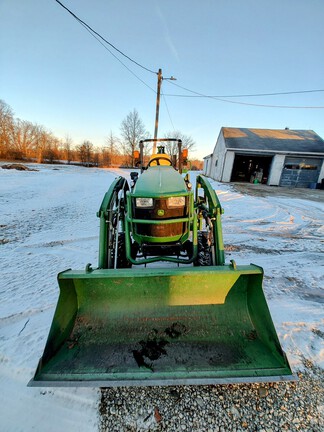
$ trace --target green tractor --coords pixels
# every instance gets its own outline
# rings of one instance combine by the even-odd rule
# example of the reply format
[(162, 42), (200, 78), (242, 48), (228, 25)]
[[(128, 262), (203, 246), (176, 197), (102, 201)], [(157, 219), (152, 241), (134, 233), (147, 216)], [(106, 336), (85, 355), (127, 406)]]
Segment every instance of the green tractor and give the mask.
[[(99, 262), (95, 270), (89, 264), (84, 271), (67, 270), (58, 275), (60, 295), (45, 349), (30, 386), (98, 386), (204, 384), (290, 380), (294, 379), (289, 364), (278, 339), (262, 289), (263, 269), (255, 265), (239, 266), (232, 260), (229, 264), (225, 264), (221, 222), (222, 208), (215, 192), (206, 178), (198, 174), (197, 179), (194, 191), (188, 175), (182, 176), (182, 165), (187, 156), (186, 149), (182, 150), (181, 140), (169, 139), (153, 139), (140, 141), (140, 151), (136, 154), (139, 170), (131, 174), (131, 186), (124, 177), (117, 177), (105, 195), (97, 215), (100, 219)], [(152, 155), (147, 164), (144, 163), (144, 147), (148, 142), (159, 143), (158, 151)], [(165, 153), (163, 143), (175, 140), (178, 144), (178, 155), (172, 158)]]
[[(168, 139), (158, 140), (147, 139), (140, 142), (140, 151), (137, 162), (140, 167), (141, 175), (137, 172), (131, 173), (132, 182), (130, 190), (126, 180), (122, 177), (117, 178), (106, 195), (98, 214), (102, 221), (101, 228), (99, 259), (99, 268), (128, 268), (134, 265), (141, 265), (161, 261), (171, 262), (179, 264), (192, 264), (196, 266), (219, 265), (224, 265), (224, 251), (220, 221), (221, 207), (216, 195), (207, 181), (202, 176), (198, 177), (198, 186), (194, 195), (188, 175), (181, 177), (182, 166), (187, 154), (186, 148), (183, 152), (181, 140)], [(166, 153), (163, 145), (158, 147), (158, 152), (151, 157), (146, 167), (143, 163), (144, 145), (152, 141), (178, 141), (178, 157), (173, 159)], [(199, 189), (203, 192), (204, 196), (198, 196)], [(208, 208), (213, 209), (213, 214), (209, 215)], [(211, 218), (215, 221), (213, 225)]]

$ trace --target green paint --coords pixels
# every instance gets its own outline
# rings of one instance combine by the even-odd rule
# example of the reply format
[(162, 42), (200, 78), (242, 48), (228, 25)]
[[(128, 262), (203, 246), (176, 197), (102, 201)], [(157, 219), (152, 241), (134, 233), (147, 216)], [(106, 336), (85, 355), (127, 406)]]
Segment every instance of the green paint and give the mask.
[[(212, 268), (124, 270), (96, 270), (91, 273), (67, 271), (59, 274), (60, 297), (43, 357), (35, 376), (32, 385), (40, 385), (44, 382), (70, 382), (74, 385), (86, 385), (90, 381), (95, 385), (100, 381), (107, 385), (124, 385), (140, 380), (163, 384), (170, 380), (175, 384), (184, 380), (192, 380), (198, 383), (205, 379), (217, 380), (222, 379), (233, 380), (238, 377), (256, 381), (267, 376), (268, 381), (279, 376), (289, 379), (291, 372), (289, 365), (281, 349), (262, 290), (262, 270), (255, 266), (238, 266), (236, 271), (230, 266), (221, 266)], [(154, 360), (144, 357), (145, 362), (152, 368), (139, 367), (133, 353), (141, 349), (141, 341), (147, 341), (155, 337), (166, 342), (165, 347), (166, 354)], [(172, 338), (169, 331), (173, 328), (179, 329), (179, 334)]]
[(187, 189), (184, 181), (182, 177), (173, 167), (167, 166), (152, 166), (143, 172), (140, 176), (136, 184), (134, 192), (134, 196), (149, 197), (170, 196), (183, 195), (187, 195)]
[[(34, 378), (30, 384), (35, 386), (68, 385), (117, 386), (128, 385), (208, 384), (221, 382), (290, 380), (292, 376), (288, 362), (281, 348), (262, 289), (263, 269), (253, 265), (247, 266), (225, 265), (221, 220), (223, 210), (216, 194), (207, 179), (199, 175), (195, 194), (187, 189), (183, 178), (172, 167), (156, 166), (143, 172), (131, 193), (125, 178), (117, 177), (105, 195), (97, 215), (100, 219), (99, 264), (96, 270), (62, 272), (58, 276), (60, 295), (47, 342)], [(190, 264), (197, 258), (198, 231), (202, 226), (203, 214), (208, 217), (214, 240), (215, 266), (195, 267), (112, 269), (113, 227), (118, 214), (121, 229), (125, 234), (126, 257), (130, 263), (138, 265), (162, 261)], [(165, 199), (174, 196), (186, 196), (189, 202), (187, 215), (181, 218), (157, 219), (147, 218), (135, 219), (132, 204), (136, 197)], [(132, 243), (156, 245), (174, 242), (185, 243), (189, 238), (192, 242), (192, 258), (188, 260), (177, 256), (153, 256), (132, 258)], [(137, 225), (168, 225), (180, 222), (185, 227), (179, 235), (160, 238), (136, 234)], [(163, 344), (163, 350), (149, 359), (143, 347), (151, 342)], [(157, 209), (158, 216), (164, 216), (164, 209)]]

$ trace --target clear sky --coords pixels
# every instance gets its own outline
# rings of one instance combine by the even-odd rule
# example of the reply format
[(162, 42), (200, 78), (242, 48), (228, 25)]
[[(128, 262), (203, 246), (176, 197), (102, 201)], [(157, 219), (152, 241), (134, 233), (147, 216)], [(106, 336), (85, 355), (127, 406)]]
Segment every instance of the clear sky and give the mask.
[[(261, 107), (228, 102), (236, 102), (265, 105), (324, 106), (324, 92), (255, 97), (227, 98), (227, 102), (208, 98), (170, 96), (175, 95), (195, 95), (174, 85), (175, 84), (205, 95), (239, 95), (324, 89), (324, 0), (136, 0), (61, 0), (68, 8), (119, 49), (137, 62), (154, 72), (161, 68), (165, 79), (173, 75), (178, 81), (163, 80), (160, 114), (159, 135), (175, 129), (193, 138), (197, 143), (195, 157), (202, 157), (212, 152), (221, 127), (312, 129), (324, 138), (324, 109), (296, 109)], [(87, 139), (97, 146), (103, 146), (110, 131), (119, 136), (121, 122), (135, 107), (152, 137), (154, 128), (157, 75), (139, 67), (109, 48), (131, 71), (127, 69), (118, 61), (81, 25), (54, 0), (0, 0), (0, 63), (0, 98), (10, 105), (17, 117), (41, 124), (50, 130), (59, 138), (69, 135), (76, 145)]]

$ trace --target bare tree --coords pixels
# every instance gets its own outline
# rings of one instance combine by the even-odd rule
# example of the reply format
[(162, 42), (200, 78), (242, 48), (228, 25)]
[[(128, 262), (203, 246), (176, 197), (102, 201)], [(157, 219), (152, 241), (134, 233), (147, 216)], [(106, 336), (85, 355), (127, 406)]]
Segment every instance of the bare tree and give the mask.
[(43, 151), (43, 161), (48, 163), (52, 163), (59, 160), (60, 158), (60, 148), (59, 150), (60, 144), (60, 140), (55, 137), (50, 133), (47, 133), (47, 139), (44, 150)]
[(14, 142), (14, 117), (13, 112), (10, 106), (0, 99), (0, 157), (5, 157), (9, 156), (11, 150), (12, 150)]
[(116, 137), (114, 135), (112, 131), (110, 131), (110, 135), (108, 137), (106, 141), (106, 145), (102, 150), (102, 155), (101, 153), (102, 160), (102, 164), (105, 166), (110, 166), (115, 163), (116, 163), (116, 156), (120, 154), (120, 152), (117, 146), (121, 146), (120, 140)]
[(55, 157), (48, 150), (57, 150), (57, 139), (53, 136), (51, 132), (47, 130), (41, 125), (34, 124), (34, 129), (35, 137), (33, 145), (34, 149), (33, 148), (38, 163), (42, 163), (46, 159), (51, 159)]
[(92, 159), (92, 163), (97, 167), (99, 166), (100, 154), (100, 152), (98, 148), (95, 148), (93, 152)]
[(69, 165), (72, 159), (72, 150), (73, 142), (70, 136), (68, 135), (66, 135), (65, 140), (63, 144), (64, 154), (64, 156), (66, 159)]
[[(181, 139), (182, 141), (182, 148), (186, 148), (189, 150), (194, 150), (196, 144), (192, 137), (184, 134), (177, 130), (178, 131), (168, 132), (163, 136), (166, 138), (170, 138)], [(171, 156), (176, 155), (178, 152), (178, 146), (177, 142), (166, 142), (165, 148), (167, 153)]]
[(31, 122), (24, 120), (17, 119), (15, 126), (15, 142), (14, 144), (15, 152), (23, 157), (30, 158), (33, 154), (34, 150), (37, 145), (37, 141), (39, 137), (39, 132), (41, 131), (37, 125)]
[(108, 147), (103, 147), (101, 150), (101, 166), (106, 167), (112, 166), (111, 165), (111, 158), (110, 153)]
[(145, 139), (148, 135), (148, 133), (143, 122), (140, 118), (136, 108), (127, 115), (127, 116), (122, 122), (120, 130), (124, 141), (123, 144), (124, 155), (127, 157), (127, 162), (130, 161), (132, 168), (134, 165), (134, 155), (133, 155), (136, 145), (141, 139)]
[(80, 159), (82, 164), (89, 167), (92, 161), (93, 144), (89, 141), (84, 141), (81, 145), (77, 146), (77, 151), (78, 149)]
[(36, 158), (39, 163), (46, 161), (52, 162), (61, 158), (61, 143), (59, 139), (55, 137), (52, 133), (42, 126), (28, 121), (14, 118), (12, 110), (4, 101), (0, 100), (0, 157), (9, 158), (9, 159)]

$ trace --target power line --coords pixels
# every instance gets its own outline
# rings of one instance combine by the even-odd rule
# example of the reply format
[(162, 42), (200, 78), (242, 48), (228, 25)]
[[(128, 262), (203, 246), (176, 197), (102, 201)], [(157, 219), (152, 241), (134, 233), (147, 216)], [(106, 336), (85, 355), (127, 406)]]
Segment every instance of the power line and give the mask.
[(164, 95), (169, 97), (198, 98), (207, 98), (217, 100), (222, 102), (243, 105), (261, 107), (275, 108), (292, 109), (324, 109), (324, 106), (300, 106), (280, 105), (260, 104), (228, 100), (223, 98), (251, 97), (256, 96), (268, 96), (281, 95), (294, 94), (307, 93), (324, 92), (324, 89), (312, 90), (308, 90), (288, 92), (281, 92), (262, 94), (235, 95), (219, 95), (221, 96), (209, 95), (203, 94), (186, 88), (172, 82), (170, 83), (189, 92), (195, 95), (184, 95), (166, 94)]
[(152, 91), (155, 93), (155, 90), (151, 87), (144, 81), (139, 77), (126, 65), (105, 45), (103, 43), (95, 34), (93, 34), (91, 30), (86, 26), (82, 23), (80, 24), (84, 26), (84, 27), (104, 48), (119, 62), (134, 76), (147, 87)]
[(154, 74), (158, 73), (148, 68), (137, 62), (133, 59), (120, 50), (106, 39), (93, 29), (85, 22), (82, 20), (63, 4), (58, 0), (55, 0), (58, 4), (74, 17), (78, 22), (88, 29), (94, 34), (96, 35), (115, 50), (120, 54), (138, 66), (147, 71)]
[[(228, 103), (253, 106), (260, 107), (279, 108), (302, 109), (324, 109), (324, 106), (297, 106), (279, 105), (259, 104), (227, 100), (222, 98), (230, 98), (253, 97), (298, 94), (307, 93), (324, 92), (324, 89), (285, 92), (265, 93), (252, 94), (232, 95), (206, 95), (189, 89), (170, 81), (174, 85), (193, 94), (193, 95), (164, 94), (163, 97), (166, 102), (165, 96), (173, 97), (192, 98), (194, 97), (199, 98), (208, 98)], [(97, 32), (90, 26), (86, 22), (82, 20), (63, 4), (58, 0), (54, 0), (64, 9), (80, 23), (97, 41), (136, 78), (152, 91), (155, 92), (151, 87), (140, 78), (128, 67), (107, 47), (101, 42), (103, 41), (120, 54), (139, 67), (147, 71), (156, 75), (158, 73), (137, 62), (120, 50)], [(168, 110), (169, 116), (172, 124), (172, 122), (170, 115)]]
[(172, 126), (174, 131), (175, 131), (175, 128), (170, 114), (166, 99), (165, 94), (164, 96), (163, 92), (161, 92), (166, 108), (170, 122)]
[(307, 90), (295, 91), (282, 92), (264, 93), (248, 94), (226, 95), (205, 95), (201, 93), (191, 90), (173, 82), (171, 82), (171, 84), (196, 95), (197, 96), (183, 95), (172, 95), (166, 94), (166, 96), (190, 97), (203, 97), (234, 98), (249, 97), (270, 96), (283, 95), (298, 94), (309, 93), (324, 92), (324, 89)]
[(324, 109), (324, 106), (298, 106), (280, 105), (260, 104), (250, 103), (244, 102), (234, 101), (218, 98), (211, 97), (211, 98), (222, 102), (235, 104), (251, 106), (260, 107), (273, 108), (292, 109)]
[[(215, 96), (201, 95), (201, 98), (207, 98), (215, 100), (226, 103), (236, 104), (243, 105), (259, 107), (275, 108), (292, 109), (324, 109), (324, 106), (300, 106), (280, 105), (260, 104), (228, 100), (216, 97)], [(183, 95), (179, 95), (165, 94), (165, 96), (172, 97), (191, 97), (189, 96)]]

